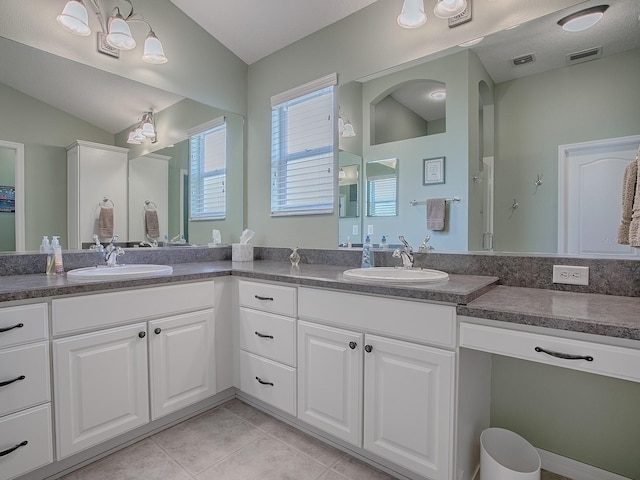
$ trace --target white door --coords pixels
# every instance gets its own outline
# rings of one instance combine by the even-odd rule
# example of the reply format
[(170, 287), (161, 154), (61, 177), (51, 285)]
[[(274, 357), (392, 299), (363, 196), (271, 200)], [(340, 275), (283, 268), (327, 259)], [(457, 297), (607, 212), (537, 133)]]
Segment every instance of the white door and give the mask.
[(362, 334), (340, 329), (299, 321), (298, 326), (298, 417), (310, 424), (348, 442), (357, 446), (361, 446), (362, 388), (362, 338)]
[(149, 346), (151, 406), (151, 415), (153, 420), (215, 394), (216, 384), (214, 309), (185, 314), (149, 322)]
[(365, 342), (364, 427), (364, 448), (412, 471), (433, 480), (447, 480), (451, 478), (453, 443), (452, 434), (453, 426), (454, 372), (455, 353), (447, 351), (366, 334)]
[(134, 325), (81, 335), (53, 341), (55, 412), (56, 416), (57, 456), (61, 459), (149, 422), (146, 323)]
[(617, 231), (621, 222), (622, 186), (624, 171), (628, 164), (635, 159), (640, 143), (640, 136), (635, 136), (559, 146), (558, 252), (568, 254), (581, 254), (603, 256), (617, 256), (640, 255), (640, 249), (617, 243)]

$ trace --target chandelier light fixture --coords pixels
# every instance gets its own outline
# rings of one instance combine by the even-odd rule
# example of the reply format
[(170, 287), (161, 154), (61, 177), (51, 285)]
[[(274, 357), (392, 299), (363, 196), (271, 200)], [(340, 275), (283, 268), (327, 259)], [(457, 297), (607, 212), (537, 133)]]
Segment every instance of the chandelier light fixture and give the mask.
[[(118, 6), (114, 7), (110, 15), (106, 17), (100, 0), (86, 0), (95, 11), (101, 29), (98, 33), (98, 51), (118, 58), (121, 50), (131, 50), (136, 47), (136, 42), (131, 33), (129, 23), (136, 22), (144, 23), (149, 29), (144, 45), (142, 60), (152, 64), (162, 64), (167, 62), (167, 58), (164, 53), (163, 47), (149, 23), (144, 20), (141, 14), (136, 13), (130, 0), (118, 0), (125, 7)], [(83, 0), (69, 0), (65, 6), (62, 13), (56, 17), (57, 21), (64, 29), (78, 36), (89, 36), (91, 32), (88, 19), (88, 12)]]
[(148, 141), (155, 144), (157, 141), (157, 133), (155, 125), (155, 118), (153, 112), (149, 111), (144, 113), (139, 123), (135, 125), (129, 134), (127, 141), (128, 144), (138, 145)]
[[(424, 0), (404, 0), (402, 10), (400, 14), (397, 18), (397, 22), (401, 27), (410, 29), (419, 27), (425, 24), (427, 20), (427, 16), (424, 9)], [(467, 0), (436, 0), (436, 4), (434, 8), (434, 13), (437, 17), (445, 19), (450, 19), (464, 13), (468, 6)]]

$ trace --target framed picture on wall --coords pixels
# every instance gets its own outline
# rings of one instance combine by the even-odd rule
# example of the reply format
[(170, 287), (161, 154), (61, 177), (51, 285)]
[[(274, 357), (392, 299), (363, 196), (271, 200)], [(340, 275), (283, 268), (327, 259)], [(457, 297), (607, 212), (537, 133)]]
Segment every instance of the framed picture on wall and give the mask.
[(0, 186), (0, 212), (15, 212), (15, 187), (11, 186)]
[(445, 156), (433, 158), (424, 159), (423, 170), (423, 185), (444, 184), (445, 182)]

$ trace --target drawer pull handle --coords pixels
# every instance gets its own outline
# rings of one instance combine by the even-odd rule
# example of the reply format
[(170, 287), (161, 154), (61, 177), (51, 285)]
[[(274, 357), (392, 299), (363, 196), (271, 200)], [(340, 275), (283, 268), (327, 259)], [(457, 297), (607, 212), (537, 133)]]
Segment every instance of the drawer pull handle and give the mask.
[(24, 380), (26, 377), (23, 375), (8, 381), (0, 382), (0, 387), (3, 387), (18, 381)]
[(6, 332), (16, 328), (20, 328), (24, 327), (24, 325), (23, 323), (19, 323), (19, 324), (9, 327), (0, 329), (0, 333)]
[(138, 333), (138, 337), (142, 339), (143, 338), (146, 336), (146, 332), (142, 331)]
[(591, 356), (586, 356), (567, 354), (544, 349), (540, 347), (535, 347), (535, 351), (539, 353), (541, 352), (554, 357), (562, 359), (571, 360), (585, 360), (591, 362), (595, 359)]
[(365, 345), (365, 347), (364, 348), (367, 353), (371, 353), (373, 349), (374, 348), (370, 345)]
[(26, 440), (18, 444), (11, 448), (4, 451), (0, 452), (0, 457), (5, 456), (11, 453), (19, 448), (27, 445), (29, 443)]
[(162, 328), (155, 328), (154, 333), (156, 334), (160, 334), (162, 330), (160, 329)]
[(255, 377), (258, 382), (263, 385), (267, 385), (274, 386), (274, 383), (270, 382), (266, 382), (260, 379), (260, 378), (256, 376), (257, 377)]
[(271, 335), (268, 335), (262, 334), (257, 331), (255, 331), (254, 334), (261, 338), (266, 338), (271, 339), (275, 338)]
[(349, 341), (349, 346), (352, 350), (356, 348), (357, 347), (357, 343), (352, 341), (350, 343)]
[(272, 297), (265, 297), (257, 295), (255, 295), (255, 298), (259, 300), (272, 301), (274, 301), (274, 298)]

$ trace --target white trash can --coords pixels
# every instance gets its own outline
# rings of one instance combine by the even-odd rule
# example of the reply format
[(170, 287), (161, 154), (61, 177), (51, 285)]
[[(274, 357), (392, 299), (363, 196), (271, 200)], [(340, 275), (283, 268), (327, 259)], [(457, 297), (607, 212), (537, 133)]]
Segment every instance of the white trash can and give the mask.
[(488, 428), (482, 432), (480, 437), (481, 451), (481, 457), (480, 480), (540, 480), (541, 459), (535, 448), (527, 441), (517, 434), (508, 430), (499, 428)]

